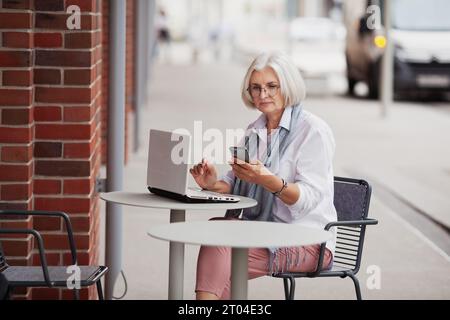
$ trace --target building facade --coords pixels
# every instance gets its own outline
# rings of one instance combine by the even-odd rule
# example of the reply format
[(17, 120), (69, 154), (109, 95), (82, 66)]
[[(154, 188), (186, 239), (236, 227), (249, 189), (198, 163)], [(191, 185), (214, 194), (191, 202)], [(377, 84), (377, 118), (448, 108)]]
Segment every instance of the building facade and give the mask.
[[(106, 160), (106, 146), (108, 98), (108, 44), (109, 34), (108, 21), (109, 0), (0, 0), (0, 210), (57, 210), (69, 213), (74, 230), (80, 265), (95, 264), (99, 263), (99, 240), (100, 218), (99, 199), (95, 187), (95, 183), (100, 174), (100, 167)], [(42, 218), (12, 219), (0, 219), (0, 227), (33, 228), (42, 233), (49, 265), (69, 265), (71, 261), (67, 239), (63, 224), (59, 219)], [(8, 263), (12, 265), (40, 265), (36, 244), (31, 236), (5, 236), (1, 241)], [(127, 41), (126, 122), (134, 107), (133, 84), (135, 53), (134, 39), (135, 25), (135, 0), (127, 0)], [(70, 290), (35, 288), (15, 292), (15, 299), (72, 299)], [(95, 288), (81, 291), (81, 297), (87, 299), (96, 298)], [(126, 132), (131, 131), (127, 124)]]

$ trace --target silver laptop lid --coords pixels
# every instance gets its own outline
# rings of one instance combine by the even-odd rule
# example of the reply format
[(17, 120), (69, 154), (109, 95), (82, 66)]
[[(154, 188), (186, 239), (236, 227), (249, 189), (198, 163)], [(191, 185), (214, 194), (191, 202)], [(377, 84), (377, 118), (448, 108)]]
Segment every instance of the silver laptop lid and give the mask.
[(148, 164), (147, 171), (147, 184), (148, 186), (185, 195), (187, 190), (190, 153), (190, 136), (160, 130), (150, 129)]

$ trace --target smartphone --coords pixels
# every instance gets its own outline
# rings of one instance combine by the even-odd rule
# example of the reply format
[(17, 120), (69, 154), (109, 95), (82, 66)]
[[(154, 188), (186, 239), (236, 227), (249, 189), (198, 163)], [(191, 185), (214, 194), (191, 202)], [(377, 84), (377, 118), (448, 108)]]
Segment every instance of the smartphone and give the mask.
[(245, 162), (249, 163), (250, 159), (249, 158), (249, 153), (247, 148), (245, 147), (230, 147), (229, 149), (233, 157), (241, 160)]

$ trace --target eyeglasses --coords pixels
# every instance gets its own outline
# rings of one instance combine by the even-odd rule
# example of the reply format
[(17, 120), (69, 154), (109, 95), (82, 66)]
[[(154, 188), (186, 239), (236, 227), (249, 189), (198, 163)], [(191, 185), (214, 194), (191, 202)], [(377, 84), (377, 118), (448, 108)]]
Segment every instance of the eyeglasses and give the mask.
[(277, 85), (275, 85), (271, 84), (266, 87), (254, 86), (250, 86), (247, 90), (253, 99), (254, 98), (259, 98), (261, 94), (262, 90), (263, 90), (267, 93), (269, 97), (273, 97), (276, 96), (280, 87)]

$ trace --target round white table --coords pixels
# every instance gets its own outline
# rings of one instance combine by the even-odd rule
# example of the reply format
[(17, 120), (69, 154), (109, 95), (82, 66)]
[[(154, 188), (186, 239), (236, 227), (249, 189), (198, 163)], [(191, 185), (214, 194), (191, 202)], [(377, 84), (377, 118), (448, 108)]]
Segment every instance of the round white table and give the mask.
[(332, 238), (332, 233), (328, 231), (304, 227), (294, 224), (277, 223), (271, 222), (219, 220), (215, 221), (187, 222), (156, 226), (150, 229), (148, 233), (151, 236), (163, 240), (174, 242), (199, 245), (232, 247), (231, 297), (238, 300), (247, 299), (248, 285), (248, 248), (290, 247), (323, 243)]
[[(185, 210), (197, 210), (201, 211), (210, 210), (214, 210), (241, 209), (256, 206), (257, 202), (253, 199), (239, 196), (240, 201), (235, 203), (186, 203), (152, 194), (148, 192), (136, 193), (138, 192), (131, 192), (115, 191), (117, 192), (100, 193), (100, 198), (108, 202), (131, 206), (162, 209), (170, 209), (170, 223), (185, 221)], [(184, 274), (184, 243), (170, 242), (169, 249), (169, 283), (168, 296), (170, 300), (179, 300), (183, 299)]]

